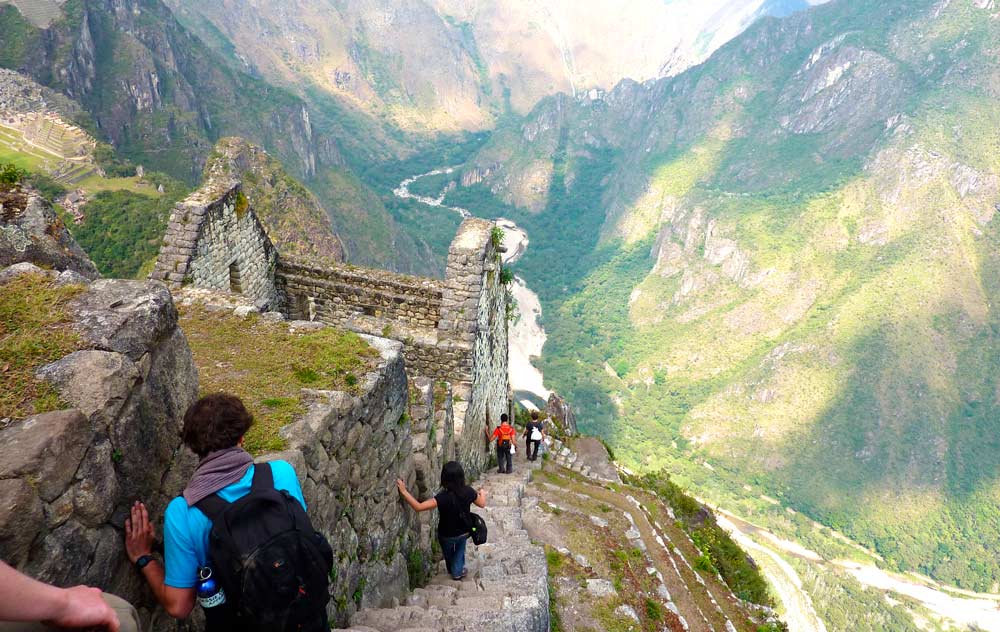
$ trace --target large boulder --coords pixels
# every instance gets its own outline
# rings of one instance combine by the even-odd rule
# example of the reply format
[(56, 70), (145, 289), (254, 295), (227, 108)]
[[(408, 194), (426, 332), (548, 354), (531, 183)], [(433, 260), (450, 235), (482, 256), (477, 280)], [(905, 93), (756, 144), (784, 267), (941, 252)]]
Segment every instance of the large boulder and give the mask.
[(23, 262), (30, 262), (42, 267), (60, 271), (71, 270), (89, 279), (100, 277), (97, 268), (73, 238), (50, 204), (35, 191), (30, 189), (16, 188), (8, 191), (0, 190), (0, 268)]
[(36, 415), (5, 429), (0, 435), (0, 480), (19, 478), (30, 480), (41, 498), (47, 502), (53, 501), (65, 491), (74, 477), (93, 436), (93, 431), (86, 417), (76, 410), (66, 410)]
[(66, 409), (14, 421), (0, 430), (0, 557), (39, 579), (60, 585), (87, 583), (125, 597), (157, 622), (156, 630), (178, 629), (168, 618), (158, 614), (144, 582), (125, 557), (121, 529), (131, 503), (141, 498), (159, 520), (168, 502), (182, 490), (196, 465), (196, 457), (182, 446), (179, 438), (183, 414), (198, 394), (198, 375), (170, 293), (161, 283), (117, 280), (88, 281), (79, 271), (45, 271), (25, 261), (0, 270), (0, 286), (22, 274), (48, 275), (53, 283), (85, 284), (84, 290), (67, 303), (69, 319), (79, 334), (80, 348), (36, 370), (36, 378), (51, 385)]

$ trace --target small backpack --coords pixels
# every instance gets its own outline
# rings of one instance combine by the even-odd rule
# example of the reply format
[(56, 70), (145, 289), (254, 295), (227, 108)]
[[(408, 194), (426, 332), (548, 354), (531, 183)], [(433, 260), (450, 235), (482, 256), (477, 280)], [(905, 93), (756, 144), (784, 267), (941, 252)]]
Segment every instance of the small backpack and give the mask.
[(461, 522), (468, 530), (473, 543), (478, 546), (486, 543), (488, 534), (487, 527), (483, 518), (475, 512), (467, 511), (462, 508), (464, 504), (458, 496), (458, 495), (452, 492), (459, 514), (459, 518)]
[(325, 608), (329, 599), (328, 583), (333, 561), (332, 549), (324, 536), (314, 529), (302, 505), (286, 491), (275, 489), (270, 464), (262, 463), (255, 466), (250, 493), (230, 504), (214, 493), (195, 504), (212, 522), (208, 552), (213, 572), (225, 590), (228, 606), (236, 622), (233, 629), (260, 632), (329, 632)]
[(499, 447), (502, 449), (507, 449), (511, 447), (513, 438), (516, 434), (512, 426), (508, 431), (504, 431), (501, 425), (499, 440)]
[(530, 436), (530, 440), (535, 441), (542, 441), (543, 437), (540, 424), (533, 424), (531, 428)]

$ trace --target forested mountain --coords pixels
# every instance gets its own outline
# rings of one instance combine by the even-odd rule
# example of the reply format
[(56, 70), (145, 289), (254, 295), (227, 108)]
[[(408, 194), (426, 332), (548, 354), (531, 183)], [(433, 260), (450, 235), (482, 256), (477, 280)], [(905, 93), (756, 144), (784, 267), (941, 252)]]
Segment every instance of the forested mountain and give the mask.
[[(861, 555), (888, 568), (919, 572), (955, 586), (983, 591), (1000, 587), (1000, 361), (1000, 223), (1000, 9), (994, 0), (838, 0), (805, 10), (803, 0), (457, 2), (450, 0), (239, 0), (68, 0), (50, 27), (35, 26), (10, 4), (0, 4), (0, 66), (16, 69), (82, 103), (94, 134), (113, 143), (121, 156), (194, 183), (218, 138), (236, 134), (262, 146), (317, 196), (350, 261), (409, 271), (439, 271), (459, 216), (391, 194), (403, 178), (462, 163), (456, 171), (422, 179), (412, 189), (487, 217), (510, 216), (532, 239), (516, 271), (540, 297), (548, 340), (540, 362), (547, 384), (580, 409), (581, 427), (608, 440), (621, 460), (639, 471), (666, 468), (691, 491), (836, 559)], [(880, 619), (843, 618), (845, 613), (896, 606), (803, 572), (826, 596), (817, 607), (833, 629), (904, 629)], [(871, 550), (866, 554), (830, 528)]]
[(964, 587), (990, 590), (1000, 578), (999, 527), (1000, 322), (995, 309), (1000, 290), (1000, 234), (995, 216), (1000, 198), (1000, 16), (990, 0), (863, 2), (842, 0), (781, 20), (763, 19), (702, 64), (676, 77), (649, 83), (623, 82), (606, 94), (554, 97), (540, 104), (526, 120), (502, 129), (465, 168), (449, 200), (470, 207), (505, 207), (540, 244), (524, 260), (522, 273), (541, 295), (549, 339), (542, 362), (547, 381), (584, 408), (587, 430), (603, 434), (637, 466), (679, 469), (699, 492), (766, 515), (794, 532), (798, 519), (752, 499), (764, 493), (878, 551), (891, 567), (916, 570)]

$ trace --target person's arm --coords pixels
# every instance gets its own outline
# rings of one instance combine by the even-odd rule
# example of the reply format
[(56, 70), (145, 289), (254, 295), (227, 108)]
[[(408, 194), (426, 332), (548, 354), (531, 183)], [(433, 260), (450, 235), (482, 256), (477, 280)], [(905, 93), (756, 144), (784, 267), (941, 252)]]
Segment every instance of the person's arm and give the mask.
[(435, 498), (430, 499), (422, 502), (416, 500), (406, 488), (405, 483), (402, 479), (397, 479), (397, 487), (400, 493), (409, 506), (417, 512), (421, 512), (436, 508), (437, 506), (437, 502)]
[[(158, 601), (170, 616), (179, 619), (186, 618), (194, 608), (196, 595), (196, 587), (178, 588), (165, 584), (164, 569), (158, 560), (153, 560), (142, 569), (142, 573)], [(155, 532), (144, 504), (137, 501), (131, 509), (131, 518), (127, 519), (125, 524), (126, 540), (126, 549), (129, 559), (134, 563), (142, 556), (152, 554), (152, 549), (155, 538)]]
[(105, 602), (99, 589), (83, 586), (64, 589), (45, 584), (20, 573), (0, 560), (0, 621), (43, 622), (63, 628), (101, 627), (116, 632), (120, 631), (120, 622), (114, 610)]

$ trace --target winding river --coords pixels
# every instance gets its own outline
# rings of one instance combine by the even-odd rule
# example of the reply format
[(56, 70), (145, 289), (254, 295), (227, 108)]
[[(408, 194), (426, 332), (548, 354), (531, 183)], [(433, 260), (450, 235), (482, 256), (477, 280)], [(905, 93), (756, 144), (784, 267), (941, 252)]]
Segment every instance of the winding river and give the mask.
[[(798, 558), (830, 571), (846, 572), (865, 587), (904, 597), (923, 606), (943, 627), (1000, 632), (1000, 595), (962, 591), (913, 574), (891, 573), (869, 563), (841, 560), (828, 560), (797, 543), (780, 538), (763, 528), (718, 507), (713, 507), (720, 525), (732, 533), (737, 542), (754, 555), (785, 608), (785, 620), (791, 632), (828, 632), (814, 609), (811, 598), (794, 568), (787, 562), (786, 558)], [(541, 309), (539, 298), (520, 277), (516, 277), (512, 291), (521, 316), (511, 329), (509, 362), (512, 388), (522, 395), (522, 401), (533, 407), (530, 396), (544, 400), (549, 396), (541, 371), (532, 365), (531, 358), (540, 356), (547, 336), (540, 323)], [(413, 194), (408, 187), (423, 177), (455, 173), (457, 168), (449, 166), (405, 179), (393, 192), (400, 199), (412, 199), (424, 204), (458, 214), (464, 219), (473, 215), (465, 208), (449, 206), (444, 203), (447, 191), (443, 191), (435, 198)], [(504, 263), (513, 264), (523, 256), (530, 244), (528, 234), (512, 221), (503, 218), (495, 220), (506, 232)]]
[[(538, 404), (531, 399), (546, 401), (551, 391), (545, 388), (542, 372), (532, 364), (532, 358), (540, 356), (546, 340), (546, 334), (540, 322), (541, 306), (538, 296), (529, 289), (523, 278), (515, 276), (512, 292), (520, 317), (511, 328), (509, 336), (509, 367), (512, 390), (521, 397), (521, 403), (532, 409)], [(456, 213), (463, 218), (471, 217), (472, 213), (466, 209), (445, 204), (446, 189), (436, 197), (423, 196), (410, 192), (409, 187), (416, 181), (425, 177), (456, 173), (455, 166), (437, 169), (403, 180), (393, 193), (397, 198), (414, 200), (425, 205)], [(530, 243), (527, 233), (511, 220), (500, 218), (495, 221), (504, 231), (504, 245), (506, 249), (503, 259), (505, 264), (513, 264), (523, 257)]]

